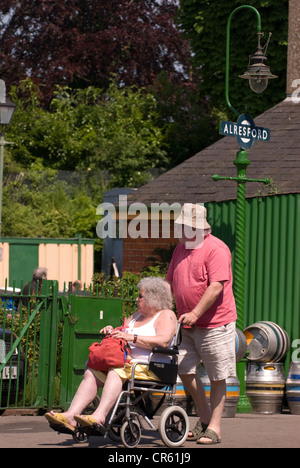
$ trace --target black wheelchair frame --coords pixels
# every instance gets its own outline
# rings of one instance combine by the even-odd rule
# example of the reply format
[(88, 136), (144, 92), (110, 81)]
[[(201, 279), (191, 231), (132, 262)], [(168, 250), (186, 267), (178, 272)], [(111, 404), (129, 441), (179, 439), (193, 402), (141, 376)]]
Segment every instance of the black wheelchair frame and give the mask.
[[(147, 429), (151, 431), (158, 431), (164, 444), (169, 447), (179, 447), (186, 441), (189, 430), (189, 419), (185, 410), (181, 407), (174, 404), (174, 396), (176, 392), (176, 383), (178, 367), (178, 348), (181, 338), (181, 324), (178, 323), (176, 335), (170, 348), (154, 348), (151, 353), (149, 363), (149, 368), (158, 377), (159, 381), (152, 381), (135, 379), (135, 370), (138, 365), (146, 363), (138, 362), (133, 364), (131, 379), (123, 385), (123, 389), (109, 415), (104, 428), (96, 424), (88, 427), (77, 425), (72, 437), (77, 443), (86, 442), (89, 436), (102, 436), (107, 437), (116, 442), (122, 442), (125, 447), (134, 449), (141, 441), (143, 423), (147, 423)], [(157, 429), (151, 421), (164, 402), (167, 396), (167, 405), (160, 415)], [(152, 393), (161, 394), (158, 404), (153, 408), (151, 398)], [(165, 356), (162, 362), (161, 356)]]

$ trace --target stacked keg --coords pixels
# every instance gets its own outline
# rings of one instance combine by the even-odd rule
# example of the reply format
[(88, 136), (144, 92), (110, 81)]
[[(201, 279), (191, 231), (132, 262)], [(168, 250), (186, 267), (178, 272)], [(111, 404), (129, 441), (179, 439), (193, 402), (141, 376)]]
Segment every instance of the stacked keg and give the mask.
[(286, 395), (288, 404), (291, 414), (300, 415), (300, 362), (291, 362), (286, 382)]
[(282, 360), (286, 355), (290, 346), (290, 342), (288, 334), (274, 322), (263, 321), (254, 323), (243, 331), (247, 341), (249, 353), (247, 357), (248, 361), (246, 374), (246, 394), (255, 413), (270, 414), (281, 413), (282, 409), (285, 391), (285, 375)]

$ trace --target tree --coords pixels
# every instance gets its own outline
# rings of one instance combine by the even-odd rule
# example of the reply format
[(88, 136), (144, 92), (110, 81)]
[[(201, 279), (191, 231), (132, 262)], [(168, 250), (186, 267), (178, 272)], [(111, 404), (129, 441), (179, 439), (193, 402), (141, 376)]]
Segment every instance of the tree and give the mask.
[(162, 72), (153, 87), (153, 92), (158, 104), (159, 122), (164, 134), (164, 143), (168, 157), (168, 162), (169, 168), (174, 167), (200, 151), (214, 142), (218, 137), (217, 120), (217, 116), (212, 116), (209, 101), (200, 97), (193, 87), (183, 87), (171, 81), (166, 73)]
[(71, 238), (80, 232), (84, 237), (91, 238), (95, 237), (95, 230), (97, 222), (96, 211), (97, 202), (101, 201), (102, 193), (100, 187), (98, 193), (89, 194), (87, 180), (83, 173), (81, 180), (78, 174), (76, 183), (71, 184), (64, 180), (58, 172), (51, 169), (44, 169), (40, 162), (36, 161), (29, 170), (17, 173), (10, 167), (6, 168), (5, 181), (3, 189), (3, 227), (2, 232), (3, 236), (26, 237), (60, 237)]
[[(264, 93), (256, 95), (249, 88), (248, 81), (237, 78), (246, 70), (248, 63), (247, 57), (255, 52), (257, 48), (257, 39), (256, 30), (257, 20), (256, 15), (248, 9), (241, 10), (233, 17), (231, 27), (230, 82), (230, 94), (232, 105), (242, 113), (247, 105), (247, 112), (254, 117), (263, 112), (285, 98), (288, 18), (288, 0), (249, 0), (247, 3), (257, 8), (261, 14), (262, 20), (262, 28), (265, 33), (265, 41), (270, 30), (273, 34), (267, 53), (269, 64), (273, 73), (278, 75), (278, 79), (272, 80)], [(190, 41), (193, 54), (194, 67), (198, 69), (200, 80), (200, 93), (202, 97), (209, 96), (213, 106), (228, 112), (225, 100), (225, 56), (226, 26), (229, 15), (237, 7), (246, 3), (238, 0), (181, 0), (178, 22)]]
[(1, 76), (10, 84), (18, 84), (21, 79), (30, 76), (34, 82), (40, 85), (46, 102), (51, 100), (54, 85), (71, 86), (75, 88), (91, 86), (105, 88), (109, 85), (112, 73), (119, 85), (135, 85), (142, 87), (153, 83), (162, 70), (167, 70), (176, 82), (185, 82), (189, 80), (189, 61), (190, 53), (188, 41), (182, 39), (179, 31), (174, 22), (174, 16), (178, 9), (176, 0), (23, 0), (11, 3), (11, 0), (0, 0), (0, 50)]
[(119, 89), (113, 82), (106, 92), (92, 87), (82, 90), (73, 90), (67, 87), (57, 87), (49, 110), (44, 109), (39, 100), (38, 88), (27, 78), (18, 88), (13, 87), (11, 95), (13, 100), (17, 105), (13, 120), (9, 128), (9, 140), (14, 142), (11, 152), (13, 160), (28, 168), (38, 159), (42, 161), (43, 166), (61, 170), (101, 171), (109, 175), (110, 187), (121, 186), (137, 186), (146, 182), (149, 175), (148, 170), (157, 167), (163, 167), (167, 164), (166, 153), (162, 150), (163, 134), (158, 125), (157, 103), (152, 94), (146, 93), (144, 89), (130, 87)]

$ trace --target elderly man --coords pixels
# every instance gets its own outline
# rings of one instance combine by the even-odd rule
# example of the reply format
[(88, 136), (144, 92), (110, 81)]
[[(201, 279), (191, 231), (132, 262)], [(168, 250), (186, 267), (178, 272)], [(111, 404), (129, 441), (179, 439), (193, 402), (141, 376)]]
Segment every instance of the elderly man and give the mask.
[[(180, 355), (179, 374), (185, 386), (190, 393), (199, 412), (200, 418), (196, 426), (189, 435), (188, 440), (196, 440), (200, 444), (215, 444), (221, 442), (221, 420), (225, 402), (226, 392), (226, 378), (236, 375), (235, 346), (235, 333), (236, 309), (232, 286), (231, 255), (228, 247), (220, 240), (211, 234), (211, 230), (206, 218), (206, 209), (200, 204), (184, 204), (180, 215), (175, 222), (175, 226), (181, 231), (179, 235), (181, 242), (175, 249), (166, 278), (167, 282), (171, 285), (174, 295), (179, 319), (183, 325), (183, 334)], [(206, 399), (203, 385), (196, 370), (201, 360), (204, 364), (211, 383), (210, 407)]]
[[(30, 296), (32, 296), (40, 293), (42, 288), (42, 281), (47, 278), (47, 269), (43, 267), (37, 267), (33, 272), (32, 280), (26, 283), (23, 288), (22, 293), (23, 296), (25, 296), (22, 301), (22, 305), (27, 307), (28, 304), (30, 300)], [(36, 290), (39, 289), (38, 291)]]

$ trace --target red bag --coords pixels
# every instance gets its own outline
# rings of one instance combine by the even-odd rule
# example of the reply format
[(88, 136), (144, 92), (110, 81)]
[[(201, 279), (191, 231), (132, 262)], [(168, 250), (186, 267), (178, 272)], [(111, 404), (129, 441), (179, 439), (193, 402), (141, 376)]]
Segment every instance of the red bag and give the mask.
[(125, 365), (126, 359), (129, 354), (130, 348), (126, 340), (124, 339), (117, 339), (110, 335), (106, 335), (100, 343), (98, 342), (93, 343), (89, 348), (90, 352), (87, 367), (92, 369), (101, 371), (106, 372), (111, 368), (121, 368)]

